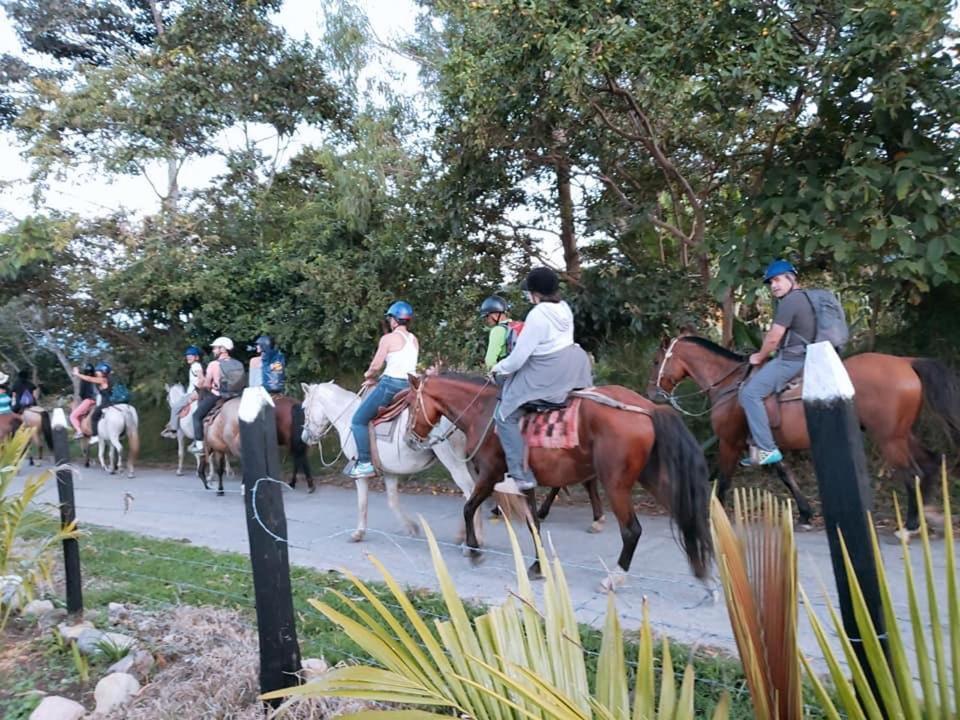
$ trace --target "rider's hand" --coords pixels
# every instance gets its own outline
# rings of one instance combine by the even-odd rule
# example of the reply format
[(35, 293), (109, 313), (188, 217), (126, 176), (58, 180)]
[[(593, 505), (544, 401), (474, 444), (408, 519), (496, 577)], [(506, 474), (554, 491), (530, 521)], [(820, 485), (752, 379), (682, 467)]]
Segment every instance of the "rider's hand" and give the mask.
[(77, 376), (80, 374), (79, 369), (79, 368), (75, 366), (75, 367), (72, 368), (72, 375)]
[(362, 384), (361, 389), (368, 389), (374, 387), (377, 383), (376, 379), (370, 378), (365, 378)]
[(766, 357), (760, 352), (757, 352), (750, 355), (749, 360), (750, 365), (757, 366), (762, 365), (766, 361)]

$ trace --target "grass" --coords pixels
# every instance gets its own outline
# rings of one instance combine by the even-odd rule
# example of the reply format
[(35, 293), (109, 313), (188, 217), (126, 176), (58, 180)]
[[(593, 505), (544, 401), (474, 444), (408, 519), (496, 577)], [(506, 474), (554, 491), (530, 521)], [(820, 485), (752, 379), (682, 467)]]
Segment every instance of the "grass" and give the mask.
[[(119, 531), (87, 527), (81, 542), (85, 608), (104, 608), (110, 602), (160, 607), (171, 604), (204, 605), (239, 609), (254, 622), (252, 578), (248, 557), (242, 554), (218, 552), (173, 540), (158, 540)], [(308, 599), (322, 597), (337, 608), (343, 605), (328, 590), (338, 590), (352, 597), (357, 596), (353, 586), (335, 571), (325, 572), (293, 566), (291, 573), (298, 635), (304, 657), (324, 657), (329, 663), (369, 661), (360, 649), (308, 604)], [(696, 703), (698, 717), (711, 712), (724, 688), (731, 692), (733, 703), (731, 718), (752, 718), (753, 714), (739, 662), (702, 648), (692, 655), (698, 681)], [(422, 618), (445, 618), (445, 606), (438, 594), (413, 589), (409, 595)], [(581, 625), (583, 644), (592, 674), (600, 641), (599, 630)], [(680, 674), (691, 655), (689, 648), (671, 642), (674, 672)], [(384, 586), (375, 583), (370, 586), (386, 603), (391, 604), (391, 597)], [(628, 634), (628, 658), (636, 655), (636, 645)], [(473, 604), (468, 610), (473, 617), (485, 610)], [(0, 716), (7, 717), (8, 709), (0, 698)], [(8, 682), (1, 680), (0, 693)]]

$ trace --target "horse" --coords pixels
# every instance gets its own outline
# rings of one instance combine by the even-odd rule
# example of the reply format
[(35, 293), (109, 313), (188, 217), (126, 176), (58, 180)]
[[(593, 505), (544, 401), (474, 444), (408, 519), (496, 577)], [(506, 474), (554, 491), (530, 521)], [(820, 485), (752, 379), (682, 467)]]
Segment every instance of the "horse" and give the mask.
[(29, 454), (28, 459), (31, 466), (35, 465), (35, 457), (37, 462), (42, 461), (44, 445), (53, 453), (53, 437), (49, 411), (37, 406), (32, 406), (23, 410), (21, 414), (24, 425), (33, 429), (34, 431), (29, 447)]
[(23, 423), (23, 419), (19, 414), (13, 413), (0, 414), (0, 441), (1, 441), (13, 436)]
[[(570, 449), (529, 448), (529, 465), (541, 487), (563, 487), (595, 477), (603, 488), (620, 526), (622, 546), (617, 569), (604, 580), (600, 588), (611, 592), (624, 583), (642, 530), (633, 505), (632, 488), (638, 481), (666, 508), (680, 532), (680, 542), (696, 578), (707, 581), (713, 554), (707, 508), (711, 494), (706, 461), (701, 448), (677, 414), (646, 399), (624, 387), (611, 385), (582, 391), (578, 419), (578, 446)], [(445, 417), (465, 433), (477, 471), (476, 489), (464, 506), (466, 542), (475, 562), (481, 557), (474, 532), (474, 518), (478, 508), (503, 478), (507, 464), (497, 436), (490, 432), (499, 389), (488, 380), (451, 372), (429, 377), (409, 377), (415, 396), (411, 403), (406, 439), (415, 447), (428, 447), (432, 430)], [(525, 491), (527, 517), (532, 531), (540, 525), (534, 513), (534, 490)], [(541, 576), (538, 560), (527, 569), (531, 579)]]
[[(197, 473), (205, 489), (209, 489), (207, 477), (209, 464), (218, 475), (217, 496), (224, 496), (223, 479), (228, 456), (240, 459), (240, 430), (238, 413), (240, 397), (226, 400), (214, 420), (204, 424), (204, 454), (200, 456)], [(312, 493), (316, 489), (307, 458), (307, 446), (301, 439), (303, 416), (299, 401), (285, 395), (270, 395), (274, 403), (278, 445), (286, 447), (290, 450), (294, 463), (293, 474), (289, 484), (295, 488), (298, 470), (303, 471), (308, 485), (308, 492)]]
[[(193, 430), (192, 417), (196, 407), (195, 403), (191, 403), (188, 407), (188, 412), (181, 417), (175, 408), (179, 408), (179, 404), (186, 392), (182, 384), (177, 383), (173, 385), (166, 385), (167, 401), (171, 411), (171, 416), (167, 428), (176, 428), (175, 435), (178, 445), (178, 461), (176, 475), (183, 476), (183, 465), (187, 443), (193, 441)], [(229, 464), (229, 460), (225, 458), (225, 473), (233, 475)], [(199, 467), (200, 460), (198, 456), (196, 462)]]
[[(960, 442), (960, 379), (944, 364), (937, 359), (904, 357), (876, 353), (864, 353), (847, 358), (844, 363), (855, 390), (854, 402), (861, 426), (871, 438), (895, 476), (901, 476), (907, 488), (908, 508), (905, 531), (913, 533), (919, 532), (919, 512), (914, 489), (914, 477), (919, 476), (922, 498), (928, 498), (941, 469), (938, 456), (919, 441), (913, 429), (924, 405), (944, 422), (953, 441)], [(738, 466), (740, 457), (746, 452), (749, 429), (736, 392), (749, 373), (748, 358), (726, 349), (702, 337), (683, 335), (664, 342), (655, 355), (648, 388), (649, 397), (666, 399), (679, 409), (674, 389), (685, 378), (691, 379), (711, 404), (710, 419), (719, 444), (716, 475), (719, 500), (723, 500)], [(773, 434), (782, 450), (808, 450), (810, 445), (803, 405), (800, 401), (780, 404), (781, 423)], [(813, 514), (810, 505), (786, 470), (779, 463), (775, 468), (797, 503), (800, 524), (808, 525)], [(925, 502), (925, 512), (935, 524), (940, 514)]]
[[(132, 479), (135, 475), (134, 464), (139, 453), (140, 445), (138, 430), (139, 420), (137, 410), (131, 405), (123, 402), (105, 407), (98, 422), (97, 435), (99, 439), (98, 448), (98, 459), (103, 470), (114, 475), (122, 464), (122, 448), (121, 437), (126, 434), (129, 447), (127, 462), (127, 477)], [(89, 436), (91, 428), (91, 413), (84, 417), (81, 425)], [(107, 461), (109, 455), (109, 466)]]
[[(465, 458), (465, 436), (450, 425), (443, 428), (445, 439), (437, 442), (429, 449), (413, 450), (403, 441), (403, 430), (406, 426), (409, 408), (395, 419), (395, 430), (390, 438), (376, 437), (376, 452), (383, 474), (389, 506), (409, 534), (415, 537), (419, 531), (418, 525), (406, 515), (400, 505), (398, 486), (399, 480), (423, 471), (437, 460), (447, 469), (455, 483), (467, 499), (473, 494), (475, 482)], [(351, 429), (351, 420), (361, 400), (358, 395), (331, 382), (316, 384), (303, 384), (305, 421), (302, 438), (307, 443), (319, 443), (331, 428), (339, 435), (342, 453), (348, 456), (355, 455), (356, 446)], [(358, 542), (364, 539), (367, 529), (368, 484), (367, 478), (356, 478), (358, 509), (357, 527), (350, 537), (351, 541)]]

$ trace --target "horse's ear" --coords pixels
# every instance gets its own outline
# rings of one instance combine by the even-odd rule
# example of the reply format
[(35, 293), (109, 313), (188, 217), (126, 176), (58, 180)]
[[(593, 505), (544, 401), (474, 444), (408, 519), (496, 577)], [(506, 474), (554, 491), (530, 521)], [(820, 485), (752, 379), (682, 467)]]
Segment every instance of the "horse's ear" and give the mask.
[(165, 392), (169, 392), (172, 386), (169, 384), (165, 383), (164, 388), (165, 388)]
[(421, 381), (420, 376), (413, 374), (408, 374), (408, 381), (412, 389), (419, 389)]
[(692, 336), (696, 334), (695, 328), (688, 324), (686, 324), (679, 329), (678, 337), (683, 337)]
[(301, 386), (301, 388), (304, 394), (304, 395), (308, 394), (310, 390), (310, 385), (307, 383), (303, 383), (302, 381)]

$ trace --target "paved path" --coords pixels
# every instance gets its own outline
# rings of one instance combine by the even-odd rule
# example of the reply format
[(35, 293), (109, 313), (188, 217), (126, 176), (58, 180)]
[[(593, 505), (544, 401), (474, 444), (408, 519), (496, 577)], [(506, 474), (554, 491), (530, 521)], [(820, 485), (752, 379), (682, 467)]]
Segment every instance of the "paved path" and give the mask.
[[(219, 550), (247, 552), (247, 538), (239, 481), (230, 481), (225, 498), (204, 490), (194, 476), (176, 477), (172, 470), (141, 469), (133, 480), (89, 468), (75, 484), (79, 522), (106, 526), (161, 538), (187, 538), (195, 544)], [(382, 493), (370, 493), (369, 531), (365, 543), (348, 542), (357, 515), (354, 491), (324, 484), (311, 496), (301, 488), (284, 493), (288, 520), (291, 563), (322, 569), (345, 567), (366, 579), (379, 579), (365, 555), (374, 553), (400, 581), (415, 587), (436, 588), (427, 548), (423, 540), (404, 536)], [(643, 533), (626, 585), (616, 597), (624, 626), (635, 629), (640, 622), (642, 597), (648, 597), (653, 625), (671, 637), (686, 643), (719, 647), (735, 653), (735, 644), (723, 599), (714, 605), (705, 601), (705, 589), (689, 572), (685, 558), (673, 538), (666, 517), (642, 517)], [(489, 602), (500, 602), (512, 586), (514, 573), (507, 534), (503, 522), (486, 523), (487, 552), (482, 563), (474, 568), (454, 544), (463, 502), (450, 495), (413, 494), (401, 496), (403, 507), (412, 517), (422, 513), (443, 545), (444, 555), (462, 596)], [(620, 550), (619, 530), (610, 515), (603, 533), (589, 535), (590, 508), (556, 506), (542, 529), (562, 559), (579, 619), (597, 625), (602, 624), (607, 598), (597, 587), (604, 576), (603, 563), (613, 567)], [(801, 583), (823, 612), (823, 585), (834, 595), (829, 553), (824, 533), (816, 532), (797, 534)], [(885, 545), (883, 550), (900, 618), (908, 618), (899, 546)], [(820, 654), (801, 608), (801, 643), (808, 655), (818, 658)], [(944, 564), (942, 541), (935, 541), (935, 567), (942, 580)], [(56, 503), (55, 483), (49, 483), (41, 499)], [(525, 552), (530, 552), (531, 541), (525, 531), (521, 539)], [(124, 493), (133, 495), (130, 511), (124, 512)], [(922, 573), (920, 562), (915, 560), (915, 572)]]

